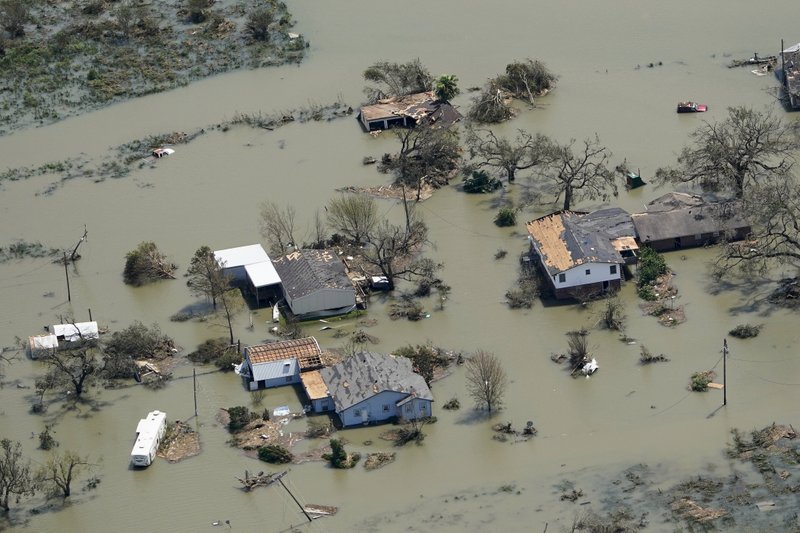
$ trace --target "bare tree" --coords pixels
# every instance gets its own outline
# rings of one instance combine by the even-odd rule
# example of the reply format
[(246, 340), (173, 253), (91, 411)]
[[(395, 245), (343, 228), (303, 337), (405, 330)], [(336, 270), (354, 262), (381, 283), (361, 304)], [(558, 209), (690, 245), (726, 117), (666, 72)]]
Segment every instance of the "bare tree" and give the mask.
[(466, 360), (466, 379), (468, 392), (478, 406), (486, 406), (489, 413), (501, 408), (508, 382), (506, 373), (499, 358), (491, 353), (480, 350)]
[(792, 173), (798, 141), (791, 128), (769, 112), (760, 112), (744, 107), (730, 107), (726, 120), (716, 123), (706, 123), (691, 134), (691, 144), (682, 150), (675, 167), (657, 169), (656, 178), (660, 183), (695, 183), (708, 190), (733, 192), (738, 199), (743, 197), (748, 187), (769, 182), (787, 182), (793, 180)]
[(260, 227), (262, 236), (265, 238), (269, 245), (270, 253), (278, 255), (285, 255), (295, 243), (294, 233), (295, 229), (295, 217), (296, 213), (294, 207), (288, 205), (284, 208), (280, 208), (275, 202), (265, 202), (261, 204), (260, 219)]
[(238, 289), (232, 287), (218, 294), (218, 300), (220, 304), (222, 313), (228, 327), (230, 344), (234, 344), (234, 337), (232, 325), (234, 317), (243, 309), (243, 302)]
[(351, 239), (357, 244), (363, 243), (378, 222), (378, 211), (376, 202), (374, 198), (362, 195), (341, 195), (340, 197), (330, 199), (327, 209), (327, 221), (334, 231), (340, 232)]
[(13, 38), (23, 37), (25, 33), (25, 24), (31, 21), (30, 6), (30, 2), (23, 0), (2, 0), (0, 3), (0, 24), (9, 34)]
[(69, 349), (53, 351), (41, 357), (41, 360), (55, 371), (55, 375), (69, 385), (77, 398), (83, 394), (90, 379), (103, 368), (98, 361), (96, 343), (89, 340), (80, 341), (78, 346)]
[(216, 259), (212, 250), (207, 246), (202, 246), (195, 253), (186, 272), (187, 279), (187, 284), (192, 292), (199, 296), (205, 296), (211, 299), (213, 308), (216, 309), (218, 295), (228, 289), (230, 285), (231, 277), (225, 274)]
[(729, 209), (734, 210), (736, 214), (743, 212), (748, 214), (748, 218), (752, 223), (752, 232), (744, 242), (730, 242), (722, 246), (720, 255), (715, 259), (715, 272), (720, 277), (730, 272), (735, 268), (765, 274), (771, 265), (780, 264), (800, 267), (800, 186), (792, 182), (777, 182), (749, 187), (742, 203), (733, 202), (728, 210), (723, 207), (715, 216), (722, 222), (734, 214)]
[(588, 199), (592, 200), (601, 199), (606, 202), (610, 193), (616, 196), (618, 191), (613, 171), (607, 167), (611, 154), (606, 148), (600, 145), (599, 138), (595, 135), (595, 139), (585, 139), (580, 150), (573, 150), (575, 139), (566, 145), (560, 146), (556, 143), (549, 149), (550, 157), (548, 162), (542, 170), (542, 176), (546, 182), (545, 188), (551, 192), (557, 201), (563, 196), (563, 210), (569, 210), (574, 200)]
[(313, 227), (314, 242), (312, 247), (319, 248), (324, 248), (328, 237), (328, 230), (324, 219), (319, 209), (317, 209), (314, 214)]
[(22, 496), (35, 494), (35, 486), (30, 469), (30, 461), (23, 459), (21, 443), (5, 438), (0, 441), (0, 488), (0, 511), (4, 514), (8, 514), (10, 507), (9, 503), (11, 495)]
[(477, 168), (493, 168), (500, 169), (505, 175), (509, 182), (514, 182), (517, 171), (526, 170), (544, 164), (549, 161), (551, 152), (551, 142), (549, 138), (541, 134), (532, 135), (519, 129), (514, 142), (502, 137), (497, 137), (493, 131), (486, 129), (475, 129), (469, 128), (466, 139), (471, 159), (476, 160), (473, 166)]
[(420, 276), (430, 276), (443, 265), (418, 257), (427, 241), (427, 226), (411, 207), (407, 225), (403, 226), (391, 224), (387, 219), (378, 224), (368, 240), (364, 256), (364, 261), (378, 268), (388, 281), (389, 290), (394, 290), (397, 278), (411, 280)]
[(392, 130), (401, 144), (400, 152), (393, 156), (385, 155), (379, 166), (379, 171), (394, 174), (396, 183), (414, 188), (417, 192), (417, 201), (419, 201), (423, 186), (427, 183), (438, 188), (448, 182), (460, 159), (460, 146), (456, 130), (435, 127), (425, 121), (413, 128), (397, 128)]
[(368, 98), (369, 102), (373, 103), (380, 99), (429, 91), (433, 89), (434, 79), (418, 58), (406, 63), (392, 63), (385, 61), (377, 62), (364, 71), (363, 78), (371, 84), (364, 87), (364, 91)]
[(163, 254), (159, 250), (157, 246), (154, 242), (141, 242), (136, 249), (126, 254), (126, 260), (123, 274), (124, 282), (129, 285), (140, 286), (161, 279), (174, 279), (174, 272), (178, 266), (173, 263)]
[(81, 458), (76, 452), (70, 451), (65, 451), (61, 453), (56, 452), (50, 455), (47, 461), (38, 471), (36, 475), (37, 481), (43, 485), (51, 494), (61, 496), (65, 501), (71, 494), (71, 486), (74, 480), (81, 475), (94, 469), (96, 465), (89, 462), (88, 457)]

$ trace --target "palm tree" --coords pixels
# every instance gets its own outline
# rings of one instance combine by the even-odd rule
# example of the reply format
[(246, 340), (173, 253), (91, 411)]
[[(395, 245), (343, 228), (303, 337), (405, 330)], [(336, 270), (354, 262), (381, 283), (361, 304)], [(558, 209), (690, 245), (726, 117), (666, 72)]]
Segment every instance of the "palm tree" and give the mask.
[(453, 98), (461, 92), (457, 85), (458, 79), (455, 75), (449, 74), (451, 75), (442, 75), (434, 82), (434, 91), (438, 100), (446, 102)]

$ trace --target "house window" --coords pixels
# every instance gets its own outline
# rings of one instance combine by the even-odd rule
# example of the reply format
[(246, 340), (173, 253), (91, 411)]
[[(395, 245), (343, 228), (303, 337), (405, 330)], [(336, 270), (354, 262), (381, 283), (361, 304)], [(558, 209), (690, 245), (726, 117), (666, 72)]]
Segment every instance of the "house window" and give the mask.
[(283, 373), (286, 374), (290, 372), (291, 365), (292, 364), (288, 362), (283, 364)]
[(562, 273), (558, 275), (558, 279), (559, 283), (565, 283), (566, 281), (566, 275)]
[(406, 403), (405, 410), (408, 414), (409, 413), (413, 412), (413, 405), (412, 403), (408, 403), (407, 405)]
[(384, 404), (382, 407), (384, 413), (389, 412), (389, 406), (388, 404)]
[(611, 265), (610, 268), (610, 274), (617, 274), (617, 265)]
[(320, 408), (322, 410), (328, 410), (328, 401), (326, 400), (321, 403)]
[(591, 274), (591, 270), (590, 269), (586, 269), (585, 272), (586, 275), (590, 275)]
[(419, 411), (421, 412), (425, 412), (426, 410), (426, 404), (422, 403), (420, 403), (419, 407)]

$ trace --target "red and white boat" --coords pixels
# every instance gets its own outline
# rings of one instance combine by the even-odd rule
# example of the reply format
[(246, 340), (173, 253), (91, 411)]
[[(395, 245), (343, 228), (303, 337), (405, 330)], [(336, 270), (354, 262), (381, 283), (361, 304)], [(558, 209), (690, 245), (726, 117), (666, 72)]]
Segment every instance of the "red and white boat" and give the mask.
[(706, 112), (708, 108), (706, 105), (690, 101), (686, 101), (684, 102), (680, 102), (677, 106), (677, 113), (689, 113)]

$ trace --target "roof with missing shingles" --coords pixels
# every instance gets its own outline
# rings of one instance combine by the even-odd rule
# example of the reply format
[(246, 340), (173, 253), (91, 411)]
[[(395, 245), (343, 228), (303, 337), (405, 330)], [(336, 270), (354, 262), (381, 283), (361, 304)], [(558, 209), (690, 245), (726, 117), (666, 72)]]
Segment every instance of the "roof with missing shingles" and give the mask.
[(703, 197), (682, 193), (671, 192), (656, 199), (647, 204), (647, 212), (632, 214), (632, 220), (637, 232), (639, 240), (643, 243), (718, 232), (741, 230), (749, 228), (751, 224), (744, 218), (741, 201), (726, 201), (706, 202)]
[(551, 275), (557, 274), (586, 263), (625, 263), (614, 242), (628, 242), (633, 235), (633, 226), (627, 213), (621, 209), (613, 208), (589, 214), (584, 214), (566, 211), (550, 214), (527, 223), (527, 229), (536, 249), (541, 256), (543, 264)]
[(321, 289), (328, 289), (355, 290), (352, 283), (346, 274), (345, 265), (335, 252), (328, 250), (298, 250), (272, 261), (281, 280), (285, 291), (294, 299), (302, 297)]
[(422, 376), (413, 372), (411, 361), (407, 358), (371, 352), (362, 352), (346, 359), (342, 362), (322, 369), (320, 373), (335, 403), (336, 411), (340, 412), (384, 391), (392, 391), (427, 400), (434, 400), (431, 392)]
[(322, 367), (320, 358), (321, 350), (315, 337), (308, 337), (299, 339), (293, 339), (257, 345), (249, 346), (245, 348), (245, 355), (252, 365), (293, 359), (297, 359), (301, 369), (302, 370)]

